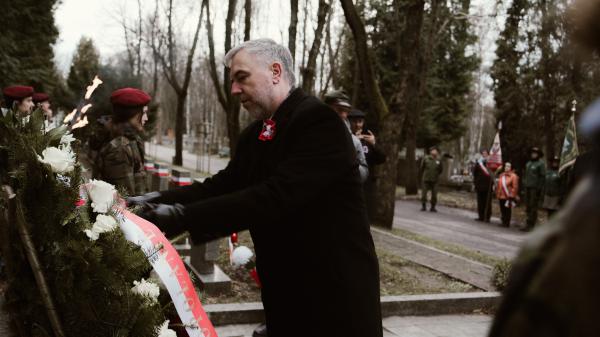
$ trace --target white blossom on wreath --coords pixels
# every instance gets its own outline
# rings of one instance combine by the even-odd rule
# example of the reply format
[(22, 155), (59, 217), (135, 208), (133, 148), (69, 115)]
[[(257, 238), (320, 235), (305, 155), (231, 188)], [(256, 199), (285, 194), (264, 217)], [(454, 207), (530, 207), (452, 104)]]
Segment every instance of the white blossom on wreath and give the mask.
[(84, 230), (84, 233), (89, 237), (90, 241), (94, 241), (98, 239), (100, 234), (111, 231), (117, 228), (117, 223), (114, 217), (108, 215), (100, 214), (96, 217), (96, 221), (93, 226), (92, 229)]
[(113, 205), (116, 194), (116, 190), (114, 186), (101, 180), (94, 180), (93, 178), (87, 186), (88, 193), (90, 198), (92, 202), (91, 205), (94, 212), (99, 213), (105, 213), (109, 211)]
[(160, 294), (160, 289), (158, 285), (152, 282), (146, 280), (142, 278), (140, 281), (134, 281), (134, 286), (131, 290), (135, 293), (147, 298), (151, 303), (158, 303), (158, 297)]
[(235, 248), (232, 253), (231, 259), (233, 266), (238, 267), (242, 267), (249, 263), (254, 254), (253, 253), (248, 247), (244, 246), (240, 246), (236, 248)]
[(70, 133), (66, 133), (61, 137), (60, 144), (68, 145), (72, 144), (70, 143), (76, 140), (76, 138)]
[(42, 156), (37, 156), (39, 161), (50, 166), (53, 172), (63, 174), (73, 171), (76, 161), (75, 155), (69, 146), (61, 146), (59, 147), (49, 147), (43, 150)]
[(165, 322), (158, 327), (157, 327), (156, 331), (157, 333), (157, 337), (177, 337), (176, 333), (175, 331), (168, 328), (169, 320), (166, 320)]

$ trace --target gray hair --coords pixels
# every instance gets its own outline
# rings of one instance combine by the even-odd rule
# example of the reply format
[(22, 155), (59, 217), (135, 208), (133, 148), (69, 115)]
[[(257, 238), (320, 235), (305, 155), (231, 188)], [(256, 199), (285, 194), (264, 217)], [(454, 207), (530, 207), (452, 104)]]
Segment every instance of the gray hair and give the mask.
[(276, 62), (281, 63), (283, 69), (283, 73), (293, 88), (295, 85), (295, 78), (291, 54), (288, 48), (276, 43), (273, 39), (263, 38), (262, 39), (258, 39), (246, 41), (238, 45), (226, 53), (224, 63), (230, 69), (233, 57), (241, 50), (245, 50), (249, 53), (257, 56), (266, 63), (269, 64)]

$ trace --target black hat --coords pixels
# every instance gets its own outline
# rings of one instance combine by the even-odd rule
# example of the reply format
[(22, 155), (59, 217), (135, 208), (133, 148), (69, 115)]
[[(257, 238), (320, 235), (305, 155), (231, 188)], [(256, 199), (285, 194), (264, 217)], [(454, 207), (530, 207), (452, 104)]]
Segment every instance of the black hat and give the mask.
[(334, 105), (339, 105), (344, 107), (351, 108), (351, 106), (349, 98), (343, 91), (339, 90), (333, 90), (335, 91), (330, 91), (325, 94), (324, 97), (324, 103), (331, 105), (336, 104)]
[(362, 111), (357, 109), (352, 109), (348, 115), (348, 118), (365, 118), (366, 114)]
[(530, 153), (536, 153), (541, 157), (543, 156), (543, 152), (537, 147), (532, 147), (530, 151)]
[(437, 150), (439, 153), (439, 148), (436, 146), (432, 146), (430, 147), (429, 147), (428, 151), (431, 152), (433, 150)]

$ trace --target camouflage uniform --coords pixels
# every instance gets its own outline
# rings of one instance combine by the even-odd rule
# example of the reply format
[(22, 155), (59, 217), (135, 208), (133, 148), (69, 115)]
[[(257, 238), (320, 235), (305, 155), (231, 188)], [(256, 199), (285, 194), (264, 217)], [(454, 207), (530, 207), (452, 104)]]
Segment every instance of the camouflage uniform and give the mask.
[(144, 144), (137, 132), (128, 126), (123, 126), (123, 135), (114, 138), (102, 146), (97, 156), (95, 166), (94, 176), (114, 185), (119, 189), (123, 189), (130, 195), (140, 195), (147, 192), (144, 167)]
[(538, 158), (539, 159), (527, 161), (525, 175), (524, 184), (526, 195), (527, 223), (527, 228), (529, 229), (536, 225), (537, 219), (537, 212), (540, 205), (545, 181), (546, 170), (544, 162)]
[(423, 158), (421, 165), (422, 175), (422, 195), (421, 199), (423, 207), (422, 207), (425, 211), (427, 200), (427, 195), (430, 190), (431, 192), (431, 210), (434, 211), (437, 203), (437, 186), (440, 174), (443, 172), (443, 166), (442, 161), (438, 158), (434, 158), (430, 155), (428, 155)]

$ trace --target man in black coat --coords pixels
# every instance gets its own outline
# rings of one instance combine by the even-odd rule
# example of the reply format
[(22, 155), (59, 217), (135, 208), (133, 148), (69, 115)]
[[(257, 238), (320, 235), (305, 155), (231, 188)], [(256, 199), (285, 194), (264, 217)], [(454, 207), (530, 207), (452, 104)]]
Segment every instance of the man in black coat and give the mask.
[(493, 172), (490, 171), (487, 166), (487, 161), (489, 154), (487, 150), (481, 150), (481, 158), (477, 160), (473, 168), (474, 185), (477, 197), (478, 218), (475, 220), (480, 221), (490, 222), (491, 216), (491, 206), (493, 185), (494, 179)]
[(262, 284), (262, 295), (269, 337), (311, 336), (316, 337), (382, 337), (378, 263), (367, 220), (353, 145), (346, 127), (333, 110), (315, 98), (304, 94), (300, 89), (293, 89), (294, 80), (291, 56), (287, 49), (268, 39), (246, 41), (226, 54), (226, 64), (231, 68), (232, 94), (239, 96), (243, 105), (256, 120), (242, 132), (236, 152), (227, 167), (204, 183), (129, 199), (131, 203), (145, 205), (141, 215), (156, 224), (170, 236), (188, 229), (195, 244), (249, 229), (255, 246), (257, 270)]

